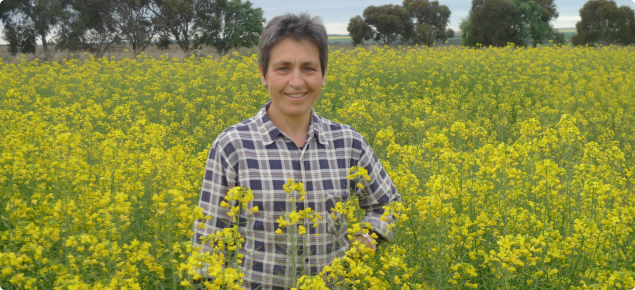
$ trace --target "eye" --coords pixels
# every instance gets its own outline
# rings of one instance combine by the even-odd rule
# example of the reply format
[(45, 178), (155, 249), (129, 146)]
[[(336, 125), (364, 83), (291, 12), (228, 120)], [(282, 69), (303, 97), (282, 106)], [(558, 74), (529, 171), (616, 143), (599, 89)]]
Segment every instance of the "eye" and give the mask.
[(316, 71), (314, 68), (310, 67), (305, 67), (305, 69), (303, 70), (308, 71)]
[(281, 67), (276, 70), (280, 71), (287, 71), (288, 70), (287, 67)]

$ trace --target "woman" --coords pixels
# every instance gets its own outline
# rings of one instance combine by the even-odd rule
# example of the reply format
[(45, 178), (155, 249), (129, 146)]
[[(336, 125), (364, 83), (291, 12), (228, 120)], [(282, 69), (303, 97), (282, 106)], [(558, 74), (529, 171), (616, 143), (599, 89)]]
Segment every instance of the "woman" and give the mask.
[[(241, 212), (239, 232), (245, 240), (241, 253), (243, 257), (244, 287), (248, 289), (285, 289), (293, 287), (289, 273), (315, 274), (349, 249), (346, 238), (329, 214), (336, 203), (348, 200), (351, 181), (346, 179), (350, 166), (361, 166), (367, 170), (372, 180), (363, 182), (364, 197), (360, 199), (360, 206), (368, 212), (363, 221), (371, 223), (380, 241), (392, 241), (392, 235), (387, 228), (387, 222), (380, 220), (384, 206), (394, 201), (400, 201), (400, 196), (364, 137), (349, 126), (336, 123), (318, 116), (312, 109), (319, 97), (324, 86), (328, 60), (328, 37), (319, 17), (312, 18), (306, 14), (287, 14), (273, 18), (263, 31), (260, 41), (259, 68), (263, 86), (268, 89), (271, 99), (254, 117), (232, 126), (219, 135), (213, 144), (208, 158), (199, 205), (211, 219), (195, 222), (194, 246), (202, 247), (200, 240), (204, 237), (231, 225), (227, 208), (220, 206), (230, 188), (240, 186), (252, 189), (254, 198), (249, 207), (259, 207), (256, 213)], [(306, 193), (304, 200), (295, 202), (296, 209), (311, 208), (323, 217), (316, 228), (310, 227), (302, 237), (303, 251), (294, 262), (288, 250), (295, 241), (289, 240), (289, 235), (275, 233), (279, 226), (277, 219), (293, 209), (283, 186), (290, 178), (302, 182)], [(356, 239), (376, 249), (372, 237), (360, 235)], [(199, 229), (198, 222), (207, 224), (205, 229)], [(295, 270), (292, 265), (300, 265)]]

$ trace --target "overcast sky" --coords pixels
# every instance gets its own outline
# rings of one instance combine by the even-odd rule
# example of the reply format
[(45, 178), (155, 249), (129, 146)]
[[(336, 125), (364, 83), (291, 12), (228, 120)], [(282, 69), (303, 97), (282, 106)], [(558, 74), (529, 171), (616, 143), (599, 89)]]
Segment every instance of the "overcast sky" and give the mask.
[[(379, 0), (320, 0), (316, 1), (296, 0), (251, 0), (255, 7), (261, 7), (264, 11), (264, 16), (267, 21), (278, 15), (286, 13), (292, 13), (307, 12), (313, 16), (320, 16), (323, 20), (329, 34), (348, 34), (346, 28), (350, 19), (356, 15), (361, 15), (366, 7), (373, 5), (396, 4), (402, 5), (402, 1)], [(575, 27), (576, 22), (579, 21), (579, 11), (587, 0), (555, 0), (559, 17), (553, 23), (554, 27), (559, 28), (566, 28)], [(440, 4), (447, 5), (452, 12), (449, 25), (450, 28), (457, 30), (461, 19), (467, 15), (471, 6), (471, 0), (438, 0)], [(635, 9), (635, 0), (614, 0), (619, 7), (625, 5)], [(0, 45), (5, 43), (1, 38)]]

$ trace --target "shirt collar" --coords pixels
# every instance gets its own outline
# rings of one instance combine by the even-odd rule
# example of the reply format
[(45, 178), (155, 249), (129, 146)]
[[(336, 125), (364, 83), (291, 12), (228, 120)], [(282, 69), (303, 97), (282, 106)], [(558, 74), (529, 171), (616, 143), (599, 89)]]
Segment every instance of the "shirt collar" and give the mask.
[[(283, 133), (272, 123), (267, 114), (267, 109), (271, 104), (271, 100), (264, 105), (260, 109), (256, 116), (257, 123), (259, 131), (262, 137), (263, 144), (267, 146), (273, 143), (278, 136)], [(325, 136), (323, 127), (326, 125), (316, 113), (312, 108), (311, 111), (312, 116), (307, 135), (307, 140), (316, 134), (318, 142), (328, 147), (328, 143)]]

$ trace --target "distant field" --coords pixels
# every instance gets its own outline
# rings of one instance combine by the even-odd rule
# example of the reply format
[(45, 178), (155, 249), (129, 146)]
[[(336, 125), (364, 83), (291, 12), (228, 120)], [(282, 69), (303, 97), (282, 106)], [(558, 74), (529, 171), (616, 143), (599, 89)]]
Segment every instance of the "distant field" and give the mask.
[(563, 32), (565, 36), (566, 40), (569, 40), (567, 41), (571, 40), (572, 36), (578, 33), (576, 32)]
[(577, 29), (575, 28), (557, 28), (555, 29), (559, 31), (557, 32), (572, 33), (577, 33)]
[(349, 44), (352, 42), (352, 38), (349, 36), (333, 36), (329, 35), (329, 43), (332, 44)]

